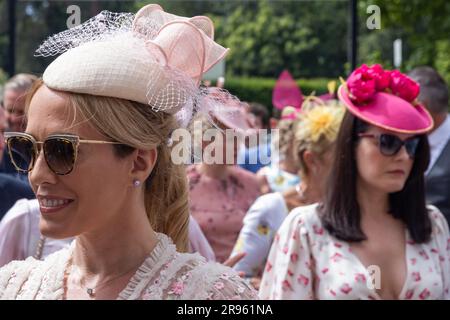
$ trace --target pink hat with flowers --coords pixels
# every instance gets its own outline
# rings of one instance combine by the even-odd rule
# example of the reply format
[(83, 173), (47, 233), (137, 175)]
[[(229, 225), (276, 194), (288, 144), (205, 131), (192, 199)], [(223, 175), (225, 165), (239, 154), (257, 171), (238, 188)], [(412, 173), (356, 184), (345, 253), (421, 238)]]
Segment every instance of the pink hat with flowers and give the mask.
[(427, 111), (424, 106), (420, 105), (416, 99), (419, 94), (420, 88), (419, 84), (414, 81), (404, 74), (397, 70), (385, 70), (378, 64), (369, 67), (364, 64), (353, 71), (346, 81), (339, 87), (338, 96), (341, 101), (353, 115), (368, 123), (381, 128), (395, 132), (411, 134), (421, 134), (430, 131), (433, 126), (433, 121), (430, 115)]

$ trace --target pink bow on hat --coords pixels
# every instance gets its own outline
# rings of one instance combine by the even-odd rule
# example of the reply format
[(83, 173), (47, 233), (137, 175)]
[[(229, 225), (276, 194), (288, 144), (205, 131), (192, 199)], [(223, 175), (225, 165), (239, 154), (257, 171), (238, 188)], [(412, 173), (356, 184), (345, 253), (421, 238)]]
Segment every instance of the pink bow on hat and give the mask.
[[(166, 12), (158, 5), (152, 4), (144, 7), (137, 13), (133, 23), (133, 31), (150, 36), (150, 40), (147, 41), (146, 45), (153, 58), (157, 58), (159, 63), (181, 71), (192, 78), (198, 84), (203, 74), (225, 57), (229, 50), (221, 46), (214, 41), (214, 27), (212, 22), (207, 16), (198, 16), (190, 18), (180, 17)], [(163, 26), (155, 33), (155, 24)], [(152, 21), (151, 28), (148, 28), (148, 21)]]

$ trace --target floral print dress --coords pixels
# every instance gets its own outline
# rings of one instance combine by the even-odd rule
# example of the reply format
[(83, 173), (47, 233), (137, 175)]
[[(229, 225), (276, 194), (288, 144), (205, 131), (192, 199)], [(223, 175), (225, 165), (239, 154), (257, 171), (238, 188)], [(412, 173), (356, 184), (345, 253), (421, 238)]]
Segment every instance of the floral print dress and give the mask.
[(205, 236), (212, 248), (216, 257), (216, 261), (223, 262), (229, 257), (242, 227), (245, 214), (259, 195), (259, 186), (257, 180), (256, 175), (237, 166), (232, 166), (228, 168), (229, 172), (224, 179), (215, 179), (202, 174), (198, 171), (198, 167), (195, 165), (188, 168), (187, 172), (189, 180), (190, 190), (190, 210), (191, 214), (199, 224)]
[[(370, 273), (352, 251), (348, 243), (337, 239), (329, 234), (323, 227), (317, 212), (317, 204), (295, 209), (289, 214), (278, 231), (269, 255), (259, 292), (260, 298), (265, 299), (381, 299), (373, 285), (373, 279)], [(433, 229), (431, 239), (428, 243), (417, 244), (412, 240), (407, 231), (406, 252), (407, 273), (404, 285), (398, 299), (450, 299), (450, 241), (449, 230), (445, 217), (434, 207), (428, 206)]]

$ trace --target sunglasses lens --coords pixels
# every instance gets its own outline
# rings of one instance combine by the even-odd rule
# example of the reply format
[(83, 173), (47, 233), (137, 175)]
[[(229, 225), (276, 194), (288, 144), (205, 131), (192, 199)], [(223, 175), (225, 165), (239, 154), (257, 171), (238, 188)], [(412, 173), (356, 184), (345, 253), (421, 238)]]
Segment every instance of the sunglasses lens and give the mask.
[(33, 163), (34, 152), (33, 143), (29, 138), (23, 137), (10, 137), (7, 141), (7, 147), (8, 147), (12, 162), (17, 169), (24, 172), (28, 172), (31, 168)]
[(417, 138), (410, 139), (405, 142), (405, 146), (408, 154), (411, 158), (415, 157), (416, 153), (419, 143), (419, 138), (415, 137)]
[(56, 174), (63, 175), (67, 174), (71, 172), (73, 168), (75, 159), (75, 153), (74, 144), (70, 140), (62, 138), (51, 138), (46, 140), (43, 147), (44, 151), (45, 158), (50, 169), (54, 171)]
[(395, 136), (393, 135), (384, 134), (380, 135), (380, 149), (381, 153), (387, 156), (391, 156), (395, 154), (399, 151), (402, 146), (402, 140)]

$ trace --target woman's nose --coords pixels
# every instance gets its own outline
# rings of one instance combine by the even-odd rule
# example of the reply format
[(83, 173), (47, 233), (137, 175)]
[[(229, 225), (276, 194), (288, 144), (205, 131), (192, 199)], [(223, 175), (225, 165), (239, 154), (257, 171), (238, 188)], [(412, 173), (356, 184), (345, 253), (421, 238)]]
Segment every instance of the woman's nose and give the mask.
[(32, 169), (29, 174), (29, 178), (32, 185), (40, 185), (44, 183), (55, 184), (57, 180), (56, 174), (50, 169), (45, 159), (43, 151), (39, 151), (35, 160), (34, 165)]
[(395, 158), (399, 160), (407, 160), (411, 159), (411, 158), (408, 153), (405, 145), (403, 145), (397, 153)]

